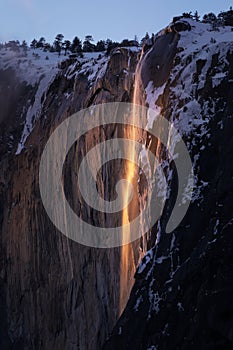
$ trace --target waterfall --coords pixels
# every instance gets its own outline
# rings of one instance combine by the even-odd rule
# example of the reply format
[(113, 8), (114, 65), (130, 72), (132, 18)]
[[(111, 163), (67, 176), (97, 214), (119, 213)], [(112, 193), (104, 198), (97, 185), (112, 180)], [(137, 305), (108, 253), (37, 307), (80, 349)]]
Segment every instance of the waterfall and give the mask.
[[(142, 257), (140, 250), (140, 240), (126, 245), (122, 245), (121, 250), (120, 273), (120, 303), (119, 312), (121, 314), (128, 300), (134, 281), (134, 275), (138, 264)], [(137, 167), (139, 155), (133, 146), (125, 151), (134, 159), (134, 162), (127, 162), (125, 168), (125, 177), (128, 182), (128, 186), (124, 194), (125, 203), (127, 203), (130, 196), (130, 184), (133, 184), (134, 196), (130, 204), (122, 210), (122, 230), (123, 238), (127, 230), (127, 225), (133, 218), (137, 216), (140, 211), (140, 207), (139, 203), (137, 190), (138, 186), (138, 167)], [(133, 104), (138, 105), (142, 104), (142, 94), (140, 74), (140, 70), (141, 60), (143, 56), (143, 52), (142, 52), (136, 69), (135, 76), (133, 96)], [(124, 138), (131, 139), (137, 142), (142, 136), (143, 131), (130, 126), (124, 128)]]
[[(152, 140), (150, 135), (145, 131), (130, 127), (126, 127), (124, 131), (124, 137), (143, 143), (143, 150), (137, 155), (135, 148), (128, 149), (127, 152), (129, 152), (135, 163), (127, 163), (125, 171), (125, 176), (128, 182), (129, 183), (133, 184), (134, 191), (138, 193), (123, 211), (122, 216), (122, 229), (123, 237), (126, 232), (126, 226), (136, 215), (142, 211), (146, 201), (148, 200), (147, 193), (153, 189), (148, 187), (139, 195), (142, 186), (139, 180), (139, 170), (136, 164), (140, 164), (140, 158), (146, 157), (146, 170), (149, 174), (152, 183), (156, 173), (156, 164), (153, 160), (149, 159), (149, 149), (160, 162), (164, 154), (164, 150), (160, 141), (160, 138)], [(122, 246), (121, 250), (120, 273), (120, 313), (122, 312), (129, 297), (134, 281), (134, 275), (136, 268), (148, 249), (148, 242), (151, 239), (149, 231), (146, 235), (142, 235), (138, 241)], [(156, 102), (159, 94), (154, 94), (151, 99), (148, 91), (143, 85), (141, 72), (143, 63), (148, 53), (144, 53), (142, 50), (135, 74), (133, 97), (133, 101), (134, 106), (139, 105), (146, 106), (146, 102), (156, 113), (160, 113), (161, 108), (156, 105)], [(145, 227), (145, 223), (151, 221), (151, 217), (143, 216), (140, 223), (139, 231), (143, 233), (143, 227)], [(130, 191), (129, 185), (124, 194), (125, 202), (128, 202)], [(161, 134), (162, 130), (157, 130), (157, 134)], [(157, 241), (160, 239), (158, 234)], [(148, 117), (148, 124), (149, 122), (149, 114)], [(153, 126), (152, 122), (151, 129)]]

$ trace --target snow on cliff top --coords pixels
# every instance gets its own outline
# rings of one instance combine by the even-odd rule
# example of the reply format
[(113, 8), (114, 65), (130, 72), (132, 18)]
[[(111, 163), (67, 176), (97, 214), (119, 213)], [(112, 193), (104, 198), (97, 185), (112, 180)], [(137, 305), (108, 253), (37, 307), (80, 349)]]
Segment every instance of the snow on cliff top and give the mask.
[[(233, 32), (230, 26), (219, 27), (214, 30), (211, 24), (208, 24), (194, 21), (193, 19), (180, 19), (183, 23), (188, 22), (191, 27), (190, 31), (188, 30), (179, 32), (180, 36), (178, 44), (179, 53), (177, 55), (180, 59), (180, 63), (176, 64), (170, 75), (171, 83), (176, 82), (172, 88), (174, 104), (173, 113), (171, 120), (175, 122), (175, 125), (182, 135), (190, 133), (196, 126), (203, 124), (201, 136), (203, 136), (207, 131), (206, 125), (209, 118), (202, 118), (201, 113), (201, 107), (198, 100), (194, 98), (195, 92), (203, 88), (207, 79), (208, 71), (212, 63), (212, 58), (214, 54), (219, 53), (219, 66), (215, 67), (216, 73), (212, 78), (212, 86), (215, 87), (219, 85), (223, 79), (227, 78), (225, 71), (224, 73), (225, 66), (230, 65), (226, 57), (229, 50), (233, 50)], [(162, 95), (167, 83), (160, 87), (154, 88), (152, 80), (146, 88), (147, 102), (152, 109), (160, 113), (161, 107), (156, 104), (160, 95)], [(193, 74), (196, 72), (198, 59), (205, 62), (197, 83), (193, 83)], [(158, 33), (156, 37), (165, 35), (166, 30), (171, 30), (171, 23), (168, 27)], [(148, 116), (148, 126), (152, 127), (154, 120)], [(186, 101), (181, 108), (178, 106), (180, 100)], [(186, 112), (184, 112), (184, 106), (186, 106)], [(208, 117), (207, 113), (204, 114)]]
[[(58, 55), (58, 53), (45, 52), (40, 49), (28, 49), (26, 54), (21, 47), (17, 52), (9, 48), (4, 47), (0, 49), (0, 69), (4, 70), (13, 69), (20, 82), (24, 82), (29, 85), (36, 87), (35, 99), (32, 105), (30, 105), (27, 111), (22, 136), (17, 148), (16, 155), (20, 154), (24, 147), (25, 143), (35, 124), (36, 120), (40, 117), (42, 109), (46, 94), (50, 86), (61, 69), (61, 63), (69, 59), (69, 55), (65, 56), (64, 54)], [(104, 75), (106, 71), (109, 57), (102, 52), (92, 52), (90, 53), (83, 53), (82, 57), (74, 58), (74, 62), (68, 67), (66, 74), (66, 79), (76, 78), (80, 75), (85, 75), (87, 78), (90, 86)], [(128, 47), (127, 50), (135, 51), (135, 48)]]
[[(28, 49), (26, 55), (21, 48), (18, 53), (14, 51), (9, 48), (4, 48), (4, 47), (0, 49), (0, 69), (7, 70), (5, 69), (11, 68), (15, 71), (17, 76), (21, 82), (25, 81), (29, 85), (35, 86), (40, 81), (42, 76), (47, 75), (51, 75), (52, 72), (55, 77), (59, 70), (60, 63), (64, 61), (69, 59), (69, 55), (65, 56), (64, 54), (58, 55), (58, 53), (45, 52), (40, 49)], [(83, 58), (76, 58), (81, 63), (89, 62), (90, 66), (94, 60), (96, 60), (101, 53), (97, 52), (91, 53), (84, 53)]]
[(186, 50), (186, 54), (195, 52), (198, 48), (199, 51), (206, 44), (210, 45), (212, 40), (216, 40), (216, 43), (225, 42), (233, 42), (233, 36), (232, 27), (228, 26), (218, 27), (214, 30), (211, 24), (208, 24), (195, 21), (191, 19), (185, 19), (184, 22), (188, 22), (191, 26), (191, 31), (186, 31), (180, 32), (181, 36), (178, 47), (182, 47)]
[[(186, 20), (191, 26), (191, 31), (180, 32), (181, 36), (178, 45), (180, 52), (178, 55), (180, 58), (180, 63), (175, 66), (171, 74), (171, 79), (176, 82), (172, 90), (174, 94), (174, 100), (178, 103), (174, 104), (173, 114), (170, 120), (175, 121), (175, 125), (182, 134), (187, 134), (201, 126), (200, 139), (208, 130), (208, 123), (211, 117), (207, 110), (209, 106), (201, 106), (199, 93), (196, 93), (203, 89), (206, 83), (207, 79), (212, 79), (212, 86), (215, 87), (221, 83), (227, 77), (224, 71), (228, 71), (227, 67), (229, 63), (227, 59), (227, 54), (229, 50), (233, 51), (233, 36), (232, 27), (219, 27), (215, 31), (210, 24), (200, 23), (190, 19)], [(219, 52), (218, 61), (219, 64), (214, 67), (215, 71), (215, 75), (209, 77), (209, 69), (211, 68), (213, 56)], [(203, 66), (198, 75), (198, 81), (193, 81), (194, 74), (197, 74), (197, 65), (198, 61), (203, 61)], [(180, 109), (179, 107), (179, 100), (185, 101)], [(214, 112), (214, 108), (211, 110)], [(179, 118), (177, 119), (178, 114)]]
[[(11, 69), (15, 71), (16, 75), (20, 82), (24, 82), (29, 85), (33, 86), (37, 86), (34, 103), (28, 107), (23, 132), (16, 153), (16, 155), (20, 154), (24, 147), (29, 134), (32, 132), (35, 122), (40, 116), (43, 106), (42, 97), (45, 96), (50, 86), (59, 72), (61, 63), (70, 57), (61, 54), (60, 56), (56, 53), (45, 52), (39, 49), (28, 49), (26, 55), (21, 48), (17, 53), (9, 48), (2, 48), (0, 51), (0, 69), (4, 70)], [(104, 69), (105, 60), (103, 58), (97, 60), (100, 54), (101, 53), (96, 52), (92, 53), (85, 53), (82, 58), (77, 58), (74, 65), (76, 67), (77, 62), (81, 63), (83, 69), (79, 70), (78, 73), (83, 73), (87, 74), (90, 81), (94, 79), (100, 68)]]
[(63, 54), (59, 57), (57, 53), (45, 52), (39, 49), (28, 49), (26, 56), (21, 49), (18, 53), (8, 48), (2, 48), (0, 51), (0, 69), (5, 70), (9, 68), (13, 69), (21, 82), (25, 81), (29, 85), (35, 86), (40, 80), (43, 75), (53, 72), (55, 77), (58, 71), (58, 64), (63, 61), (65, 56)]
[[(69, 55), (65, 56), (64, 54), (58, 55), (58, 53), (45, 52), (40, 49), (28, 49), (26, 55), (20, 47), (18, 53), (9, 48), (4, 47), (0, 49), (0, 69), (5, 70), (9, 68), (14, 70), (20, 82), (25, 82), (29, 85), (36, 86), (44, 75), (54, 76), (58, 73), (61, 62), (65, 61), (69, 59)], [(88, 79), (91, 83), (95, 80), (97, 73), (104, 74), (104, 69), (109, 58), (109, 56), (105, 56), (105, 52), (92, 52), (88, 53), (83, 53), (83, 57), (77, 57), (73, 65), (70, 66), (70, 73), (76, 73), (76, 77), (79, 74), (84, 74), (88, 75)], [(139, 51), (141, 48), (131, 47), (124, 47), (131, 51)], [(77, 63), (81, 64), (81, 69), (77, 70)], [(74, 74), (67, 74), (68, 78), (72, 78)]]

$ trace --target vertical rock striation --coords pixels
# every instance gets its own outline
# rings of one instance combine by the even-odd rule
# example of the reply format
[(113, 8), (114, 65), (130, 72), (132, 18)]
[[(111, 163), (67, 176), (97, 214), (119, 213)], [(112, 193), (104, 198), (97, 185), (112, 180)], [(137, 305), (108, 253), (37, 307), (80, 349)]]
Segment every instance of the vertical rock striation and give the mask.
[[(76, 112), (91, 105), (107, 102), (120, 101), (128, 102), (132, 99), (135, 68), (138, 60), (136, 51), (125, 48), (121, 48), (114, 51), (110, 56), (94, 57), (85, 57), (81, 59), (62, 62), (53, 78), (44, 85), (47, 72), (33, 85), (27, 82), (27, 76), (19, 77), (15, 68), (2, 68), (0, 72), (1, 107), (1, 136), (0, 209), (1, 253), (0, 270), (0, 294), (1, 316), (0, 347), (6, 349), (100, 349), (105, 340), (110, 333), (120, 314), (120, 276), (121, 252), (120, 248), (105, 250), (86, 247), (67, 239), (51, 223), (42, 205), (38, 184), (40, 158), (44, 147), (53, 130), (66, 118)], [(72, 147), (67, 157), (67, 164), (64, 175), (66, 195), (74, 209), (86, 220), (96, 225), (106, 224), (105, 218), (89, 208), (80, 200), (77, 204), (77, 176), (74, 170), (91, 147), (111, 137), (115, 133), (124, 133), (121, 129), (117, 130), (110, 126), (106, 130), (100, 129), (84, 136)], [(123, 165), (115, 163), (107, 166), (100, 175), (97, 186), (101, 190), (106, 188), (105, 196), (110, 196)], [(131, 267), (133, 276), (139, 255), (137, 246)], [(121, 300), (121, 307), (125, 307), (127, 292)], [(121, 217), (113, 219), (121, 223)]]

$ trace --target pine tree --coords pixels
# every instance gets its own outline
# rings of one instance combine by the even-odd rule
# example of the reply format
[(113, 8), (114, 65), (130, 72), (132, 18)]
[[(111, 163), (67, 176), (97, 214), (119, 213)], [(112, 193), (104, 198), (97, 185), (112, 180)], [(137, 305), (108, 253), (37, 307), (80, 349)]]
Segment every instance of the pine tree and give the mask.
[(154, 44), (155, 40), (155, 34), (153, 32), (152, 35), (151, 39), (153, 44)]
[(33, 39), (30, 45), (31, 48), (34, 49), (36, 48), (38, 43), (36, 39)]
[(213, 13), (207, 13), (209, 14), (205, 14), (203, 17), (203, 23), (209, 23), (213, 24), (212, 23), (217, 20), (217, 18), (215, 14)]
[(68, 50), (70, 50), (71, 46), (71, 42), (69, 40), (65, 40), (63, 44), (63, 46), (65, 53), (65, 57), (66, 55)]
[(37, 48), (43, 48), (46, 41), (44, 37), (41, 37), (37, 43)]
[(82, 43), (80, 39), (76, 36), (75, 37), (72, 42), (70, 49), (72, 53), (81, 53), (82, 51)]
[(55, 51), (58, 52), (59, 56), (60, 56), (61, 51), (62, 47), (62, 42), (64, 38), (64, 35), (62, 34), (58, 34), (55, 39), (54, 44)]
[(192, 11), (188, 12), (189, 13), (186, 12), (182, 13), (182, 17), (187, 18), (193, 19), (191, 18), (193, 18)]
[(96, 47), (96, 52), (100, 52), (105, 51), (106, 47), (106, 45), (105, 41), (101, 40), (97, 42)]
[(138, 46), (139, 44), (138, 36), (136, 35), (135, 34), (134, 39), (135, 45)]
[(106, 54), (109, 55), (113, 49), (120, 46), (119, 42), (114, 42), (110, 39), (107, 39), (106, 42)]
[(231, 8), (230, 10), (225, 12), (221, 12), (218, 16), (218, 18), (222, 25), (231, 26), (233, 26), (233, 11)]
[(85, 35), (85, 39), (83, 43), (83, 51), (86, 52), (94, 52), (95, 50), (95, 45), (91, 43), (94, 41), (94, 40), (92, 36), (91, 35), (87, 35), (86, 37)]
[(108, 38), (106, 41), (106, 49), (108, 49), (108, 47), (112, 44), (112, 40)]
[(195, 21), (196, 20), (197, 22), (200, 21), (200, 17), (197, 10), (196, 10), (193, 17)]

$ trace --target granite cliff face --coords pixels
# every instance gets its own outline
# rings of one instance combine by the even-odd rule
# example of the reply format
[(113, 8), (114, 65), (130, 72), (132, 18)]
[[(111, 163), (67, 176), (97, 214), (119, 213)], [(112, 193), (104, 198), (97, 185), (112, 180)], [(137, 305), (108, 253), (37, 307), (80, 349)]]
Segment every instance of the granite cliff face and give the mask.
[[(127, 300), (120, 300), (120, 270), (121, 252), (120, 248), (105, 250), (85, 247), (68, 239), (55, 229), (44, 209), (41, 201), (38, 182), (41, 153), (52, 131), (67, 117), (80, 110), (93, 104), (114, 101), (130, 101), (132, 93), (137, 57), (137, 51), (123, 48), (114, 51), (109, 57), (84, 57), (83, 59), (63, 62), (54, 68), (54, 73), (48, 80), (46, 71), (40, 76), (36, 70), (38, 81), (27, 81), (22, 66), (14, 67), (12, 62), (6, 62), (0, 72), (1, 80), (1, 173), (0, 177), (1, 195), (1, 269), (1, 330), (0, 339), (1, 349), (99, 349), (110, 333), (121, 312), (120, 304), (124, 306)], [(76, 166), (88, 150), (97, 143), (106, 140), (115, 130), (109, 126), (108, 130), (99, 130), (82, 138), (69, 152), (67, 163)], [(67, 166), (65, 177), (66, 181), (65, 189), (70, 201), (82, 218), (96, 225), (101, 224), (101, 217), (83, 204), (77, 205), (75, 200), (77, 180), (74, 172)], [(115, 164), (106, 168), (105, 179), (99, 178), (98, 188), (102, 188), (112, 181), (114, 172), (119, 172), (121, 164)], [(139, 258), (139, 253), (136, 248), (130, 273), (132, 286), (135, 267)], [(131, 286), (127, 284), (124, 298), (127, 298)], [(120, 217), (115, 219), (121, 221)]]
[[(6, 349), (101, 349), (133, 349), (231, 349), (233, 344), (232, 303), (232, 220), (232, 141), (231, 128), (233, 109), (233, 50), (231, 28), (227, 27), (214, 31), (210, 26), (187, 20), (178, 20), (156, 35), (154, 42), (148, 42), (141, 53), (135, 48), (118, 48), (109, 55), (87, 55), (82, 59), (60, 61), (59, 65), (48, 62), (46, 67), (24, 57), (9, 57), (9, 52), (2, 52), (0, 70), (1, 111), (0, 148), (1, 161), (0, 184), (0, 219), (1, 241), (0, 280), (0, 347)], [(122, 270), (123, 251), (120, 247), (104, 250), (85, 247), (65, 238), (51, 223), (42, 205), (38, 182), (40, 157), (50, 135), (60, 123), (75, 112), (95, 104), (110, 102), (133, 102), (134, 96), (137, 103), (147, 106), (164, 116), (178, 129), (186, 144), (194, 166), (195, 186), (191, 205), (182, 223), (170, 234), (165, 233), (165, 228), (174, 203), (177, 191), (177, 180), (172, 162), (167, 157), (163, 146), (148, 134), (144, 140), (145, 144), (164, 164), (164, 170), (169, 180), (171, 191), (162, 217), (145, 238), (137, 241), (126, 250), (129, 259), (126, 270)], [(124, 137), (124, 128), (111, 126), (86, 135), (70, 149), (64, 174), (66, 194), (76, 212), (86, 221), (96, 225), (107, 221), (81, 200), (77, 204), (77, 177), (69, 165), (76, 167), (91, 147), (116, 135)], [(124, 177), (126, 167), (121, 161), (105, 166), (96, 186), (110, 199), (114, 197), (114, 180)], [(149, 250), (135, 273), (135, 282), (127, 305), (119, 320), (120, 313), (127, 301), (133, 281), (133, 276), (145, 250)], [(154, 120), (148, 114), (148, 126), (153, 129)], [(108, 219), (109, 226), (112, 221), (121, 222), (121, 216)], [(153, 163), (148, 165), (154, 173)], [(28, 70), (35, 73), (28, 77)], [(128, 277), (122, 279), (123, 272)]]

